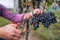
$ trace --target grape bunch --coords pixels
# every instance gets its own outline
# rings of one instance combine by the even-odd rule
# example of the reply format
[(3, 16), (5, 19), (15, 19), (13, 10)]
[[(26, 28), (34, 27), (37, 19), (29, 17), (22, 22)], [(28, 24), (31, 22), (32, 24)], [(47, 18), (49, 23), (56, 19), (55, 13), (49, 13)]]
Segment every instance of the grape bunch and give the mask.
[(45, 13), (45, 12), (40, 16), (36, 14), (34, 14), (32, 19), (31, 20), (31, 24), (33, 25), (34, 29), (35, 30), (39, 28), (39, 22), (41, 22), (42, 23), (44, 27), (48, 28), (49, 26), (50, 25), (56, 23), (57, 23), (56, 17), (54, 13), (53, 12), (49, 12)]

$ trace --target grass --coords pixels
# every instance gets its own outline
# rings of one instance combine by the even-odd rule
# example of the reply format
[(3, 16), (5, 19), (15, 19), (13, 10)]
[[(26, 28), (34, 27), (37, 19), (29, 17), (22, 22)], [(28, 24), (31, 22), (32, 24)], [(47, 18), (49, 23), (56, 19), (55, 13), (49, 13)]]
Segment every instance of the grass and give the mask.
[(0, 26), (3, 26), (8, 24), (12, 22), (2, 17), (0, 17)]

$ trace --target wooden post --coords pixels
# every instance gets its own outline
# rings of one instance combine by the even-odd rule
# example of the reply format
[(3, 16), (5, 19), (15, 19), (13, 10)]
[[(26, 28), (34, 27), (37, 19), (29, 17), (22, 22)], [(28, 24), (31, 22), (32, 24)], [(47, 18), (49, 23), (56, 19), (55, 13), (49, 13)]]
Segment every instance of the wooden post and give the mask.
[(14, 11), (15, 13), (19, 13), (19, 9), (18, 4), (19, 6), (18, 1), (19, 0), (14, 0)]
[[(27, 20), (26, 32), (26, 40), (29, 40), (29, 20)], [(26, 0), (26, 7), (28, 11), (27, 5), (28, 7), (28, 0)]]

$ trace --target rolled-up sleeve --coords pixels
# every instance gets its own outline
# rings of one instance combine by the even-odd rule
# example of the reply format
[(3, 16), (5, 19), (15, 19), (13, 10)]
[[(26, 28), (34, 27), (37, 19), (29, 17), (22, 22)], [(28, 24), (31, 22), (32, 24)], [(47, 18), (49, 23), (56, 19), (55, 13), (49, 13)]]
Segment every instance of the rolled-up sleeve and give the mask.
[(24, 14), (19, 14), (13, 13), (7, 9), (7, 8), (0, 4), (0, 8), (2, 12), (1, 11), (1, 16), (5, 18), (14, 22), (22, 22), (23, 20), (22, 21)]

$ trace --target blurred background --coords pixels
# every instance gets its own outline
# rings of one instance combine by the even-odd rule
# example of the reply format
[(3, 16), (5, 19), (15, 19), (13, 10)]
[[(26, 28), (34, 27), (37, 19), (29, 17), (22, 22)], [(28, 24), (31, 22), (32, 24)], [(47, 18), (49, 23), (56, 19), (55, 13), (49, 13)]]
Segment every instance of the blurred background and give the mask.
[[(30, 34), (32, 40), (60, 40), (60, 0), (0, 0), (0, 4), (4, 5), (6, 7), (11, 11), (15, 13), (22, 13), (29, 12), (36, 8), (38, 8), (45, 11), (50, 11), (54, 12), (56, 17), (57, 17), (57, 21), (59, 21), (55, 24), (50, 25), (48, 29), (43, 27), (44, 26), (40, 23), (39, 27), (40, 25), (40, 27), (37, 31), (31, 30), (32, 32), (32, 34)], [(2, 17), (0, 17), (0, 25), (1, 27), (10, 23), (12, 23), (12, 22)], [(22, 36), (22, 38), (23, 38), (23, 37)]]

